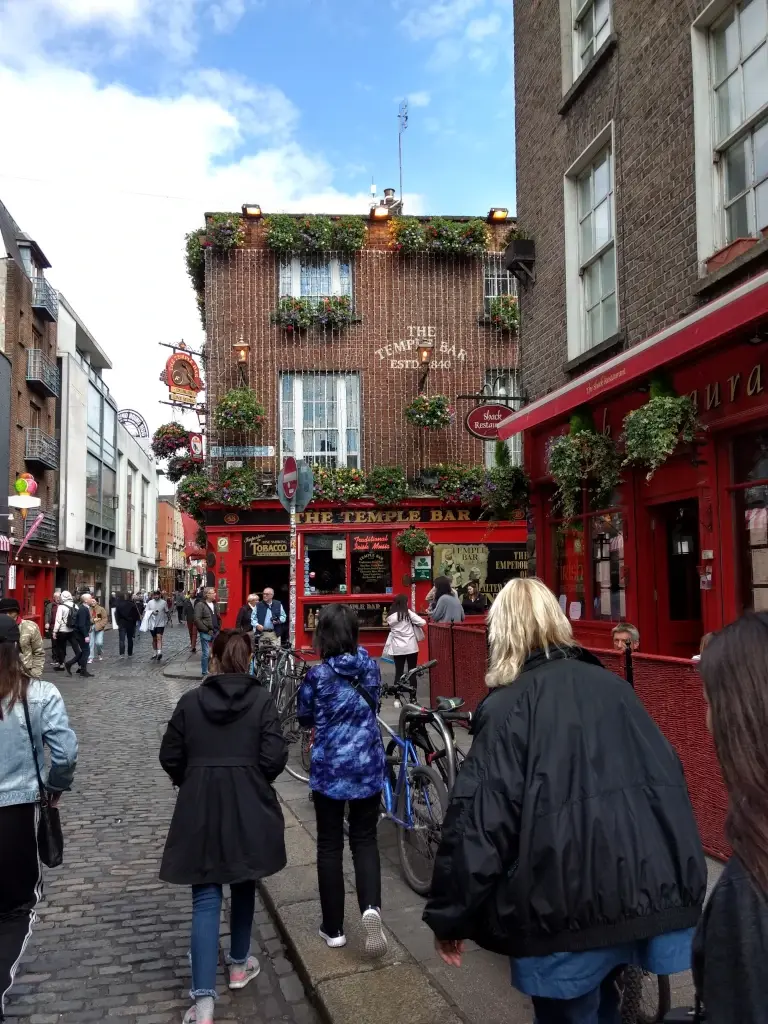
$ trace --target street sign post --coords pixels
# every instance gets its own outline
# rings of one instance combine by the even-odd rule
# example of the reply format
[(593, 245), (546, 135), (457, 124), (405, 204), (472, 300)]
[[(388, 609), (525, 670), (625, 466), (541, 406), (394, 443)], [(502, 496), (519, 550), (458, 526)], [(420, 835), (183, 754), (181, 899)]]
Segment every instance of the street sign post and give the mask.
[(314, 483), (311, 467), (303, 463), (299, 465), (292, 455), (285, 459), (282, 470), (278, 477), (277, 493), (279, 500), (290, 516), (290, 570), (289, 593), (290, 610), (289, 619), (289, 641), (292, 648), (295, 644), (296, 612), (297, 544), (297, 514), (303, 511), (312, 499)]

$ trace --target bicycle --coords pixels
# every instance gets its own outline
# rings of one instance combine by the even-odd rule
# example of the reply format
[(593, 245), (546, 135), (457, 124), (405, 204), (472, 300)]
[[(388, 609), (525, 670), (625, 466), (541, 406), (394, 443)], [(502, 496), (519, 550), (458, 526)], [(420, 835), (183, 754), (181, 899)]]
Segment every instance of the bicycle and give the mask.
[(657, 976), (637, 966), (632, 965), (625, 967), (618, 981), (621, 993), (621, 1010), (622, 1024), (654, 1024), (663, 1020), (669, 1012), (671, 1005), (671, 989), (669, 977), (664, 975)]
[[(459, 724), (468, 728), (472, 719), (471, 712), (462, 711), (463, 699), (438, 697), (435, 708), (422, 707), (416, 703), (417, 685), (418, 678), (438, 663), (435, 659), (402, 674), (401, 678), (382, 690), (383, 696), (395, 696), (395, 707), (399, 706), (400, 697), (407, 694), (408, 702), (402, 706), (398, 729), (401, 736), (408, 736), (412, 741), (421, 763), (428, 767), (436, 766), (446, 788), (450, 794), (464, 758), (463, 753), (456, 747), (454, 726)], [(395, 742), (391, 740), (387, 747), (387, 755), (391, 757), (397, 754)]]

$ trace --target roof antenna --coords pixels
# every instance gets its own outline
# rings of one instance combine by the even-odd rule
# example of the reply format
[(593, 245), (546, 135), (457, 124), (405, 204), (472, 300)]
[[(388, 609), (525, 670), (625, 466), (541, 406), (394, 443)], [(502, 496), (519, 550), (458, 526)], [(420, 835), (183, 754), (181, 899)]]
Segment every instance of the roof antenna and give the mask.
[(399, 126), (398, 137), (399, 159), (400, 187), (400, 210), (401, 214), (404, 205), (403, 182), (403, 154), (402, 143), (403, 135), (407, 128), (409, 119), (408, 108), (408, 103), (405, 99), (400, 103), (398, 117)]

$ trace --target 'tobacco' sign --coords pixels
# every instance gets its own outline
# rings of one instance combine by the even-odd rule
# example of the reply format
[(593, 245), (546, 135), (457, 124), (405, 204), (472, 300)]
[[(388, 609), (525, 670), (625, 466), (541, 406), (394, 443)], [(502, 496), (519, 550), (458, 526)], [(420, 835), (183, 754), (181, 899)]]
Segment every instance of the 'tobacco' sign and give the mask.
[(470, 433), (477, 437), (487, 441), (497, 440), (499, 436), (499, 428), (501, 424), (510, 414), (510, 410), (506, 405), (496, 404), (489, 404), (476, 407), (467, 414), (465, 421), (466, 427)]

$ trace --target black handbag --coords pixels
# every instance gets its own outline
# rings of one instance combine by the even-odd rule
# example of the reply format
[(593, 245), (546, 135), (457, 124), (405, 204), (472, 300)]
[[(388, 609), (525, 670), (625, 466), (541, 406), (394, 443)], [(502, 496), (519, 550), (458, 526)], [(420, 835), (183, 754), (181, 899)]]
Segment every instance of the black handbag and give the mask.
[(51, 805), (48, 793), (42, 779), (36, 746), (34, 741), (28, 705), (25, 697), (23, 703), (27, 730), (32, 750), (39, 789), (40, 801), (40, 814), (37, 831), (37, 843), (40, 860), (48, 867), (53, 868), (60, 866), (63, 861), (63, 837), (59, 810)]

